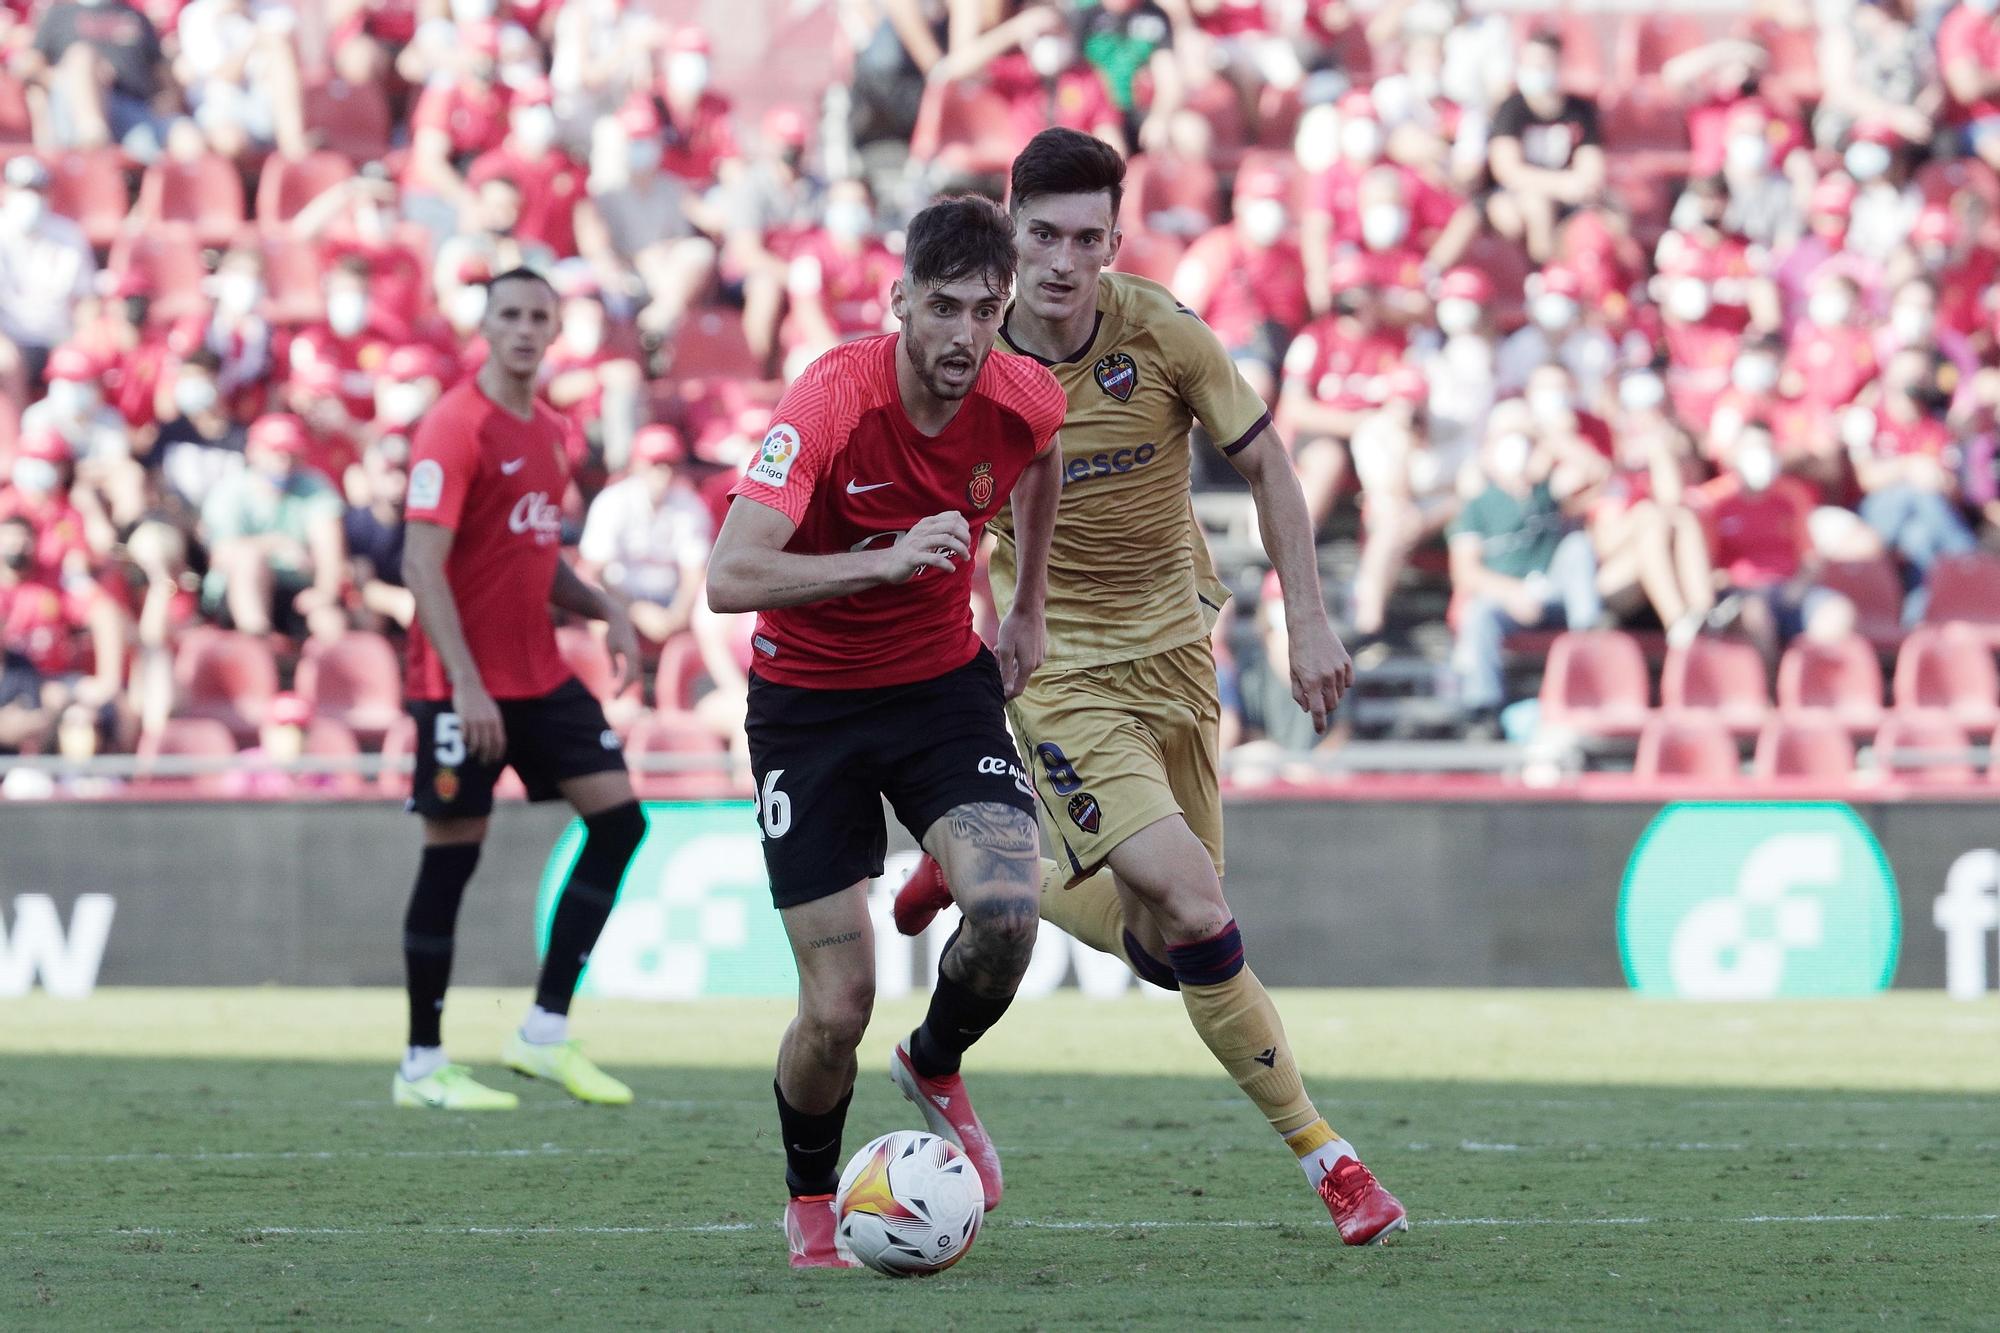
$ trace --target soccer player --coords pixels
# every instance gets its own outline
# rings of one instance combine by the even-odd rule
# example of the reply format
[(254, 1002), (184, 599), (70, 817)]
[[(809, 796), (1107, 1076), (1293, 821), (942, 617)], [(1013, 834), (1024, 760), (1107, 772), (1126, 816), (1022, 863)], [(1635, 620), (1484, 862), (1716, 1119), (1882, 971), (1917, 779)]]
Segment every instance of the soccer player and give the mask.
[[(775, 1088), (790, 1194), (785, 1220), (793, 1267), (851, 1267), (836, 1250), (832, 1202), (858, 1047), (871, 1011), (875, 972), (866, 882), (882, 873), (886, 842), (882, 799), (955, 882), (965, 920), (944, 953), (926, 1019), (893, 1053), (890, 1076), (937, 1133), (960, 1144), (979, 1171), (989, 1210), (1002, 1198), (1001, 1164), (959, 1077), (962, 1054), (1004, 1015), (1033, 950), (1040, 870), (1034, 796), (1007, 730), (1003, 699), (1019, 693), (1044, 656), (1043, 577), (1061, 486), (1056, 436), (1066, 406), (1061, 386), (1029, 358), (990, 355), (1012, 284), (1016, 246), (1007, 216), (986, 200), (960, 197), (929, 206), (910, 221), (902, 272), (890, 291), (901, 332), (842, 344), (816, 360), (784, 394), (758, 456), (738, 485), (710, 564), (709, 601), (717, 613), (758, 611), (746, 728), (768, 874), (800, 974), (799, 1009), (780, 1046)], [(973, 631), (969, 602), (972, 554), (989, 522), (1009, 512), (1016, 594), (991, 654)]]
[(516, 1095), (483, 1086), (444, 1056), (440, 1027), (460, 900), (477, 865), (502, 768), (513, 766), (532, 800), (566, 799), (582, 819), (588, 834), (556, 907), (534, 1004), (502, 1055), (509, 1068), (558, 1083), (580, 1101), (620, 1105), (631, 1102), (631, 1090), (593, 1065), (567, 1033), (571, 997), (647, 825), (632, 791), (621, 748), (598, 703), (568, 669), (557, 647), (551, 607), (605, 622), (621, 691), (635, 680), (639, 653), (632, 626), (616, 600), (580, 579), (561, 557), (561, 501), (568, 482), (566, 418), (534, 395), (539, 366), (558, 329), (556, 294), (540, 274), (519, 268), (491, 279), (481, 330), (492, 351), (479, 372), (440, 397), (416, 431), (409, 474), (404, 572), (418, 615), (410, 634), (407, 694), (418, 731), (411, 808), (424, 819), (422, 859), (405, 920), (404, 946), (410, 1014), (409, 1048), (392, 1084), (395, 1105), (466, 1110), (514, 1108)]
[[(1053, 369), (1067, 392), (1063, 507), (1048, 561), (1048, 661), (1009, 711), (1046, 812), (1056, 863), (1044, 865), (1041, 915), (1095, 948), (1122, 957), (1142, 979), (1178, 992), (1199, 1035), (1296, 1156), (1348, 1244), (1370, 1244), (1407, 1227), (1404, 1211), (1309, 1100), (1275, 1008), (1251, 969), (1221, 886), (1223, 821), (1218, 789), (1218, 692), (1209, 634), (1227, 591), (1216, 576), (1190, 505), (1190, 424), (1198, 419), (1249, 483), (1287, 612), (1293, 696), (1321, 733), (1352, 676), (1352, 663), (1329, 625), (1317, 577), (1313, 535), (1300, 487), (1263, 404), (1238, 374), (1217, 337), (1157, 283), (1100, 271), (1117, 256), (1124, 162), (1114, 150), (1085, 134), (1054, 128), (1036, 136), (1013, 164), (1011, 202), (1021, 263), (1017, 293), (999, 335), (1007, 347)], [(925, 860), (897, 898), (897, 926), (914, 935), (955, 895), (953, 868)], [(998, 521), (992, 585), (1002, 607), (1018, 594), (1017, 534)]]

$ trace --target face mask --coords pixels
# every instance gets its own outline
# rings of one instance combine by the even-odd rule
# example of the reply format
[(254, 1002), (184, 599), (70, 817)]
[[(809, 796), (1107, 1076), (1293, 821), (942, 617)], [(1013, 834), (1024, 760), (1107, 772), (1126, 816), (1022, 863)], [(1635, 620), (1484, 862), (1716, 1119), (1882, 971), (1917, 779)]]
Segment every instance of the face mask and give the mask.
[(47, 203), (37, 192), (17, 191), (8, 195), (0, 205), (0, 220), (13, 230), (23, 232), (32, 229), (41, 218)]
[(236, 314), (246, 313), (254, 309), (261, 301), (262, 287), (260, 280), (252, 274), (237, 272), (223, 274), (218, 278), (217, 299), (220, 306)]
[(1767, 447), (1759, 445), (1737, 448), (1734, 461), (1735, 469), (1745, 488), (1753, 492), (1762, 492), (1770, 487), (1777, 475), (1777, 463), (1773, 452)]
[(1761, 134), (1736, 134), (1727, 141), (1725, 168), (1733, 174), (1744, 175), (1761, 174), (1768, 165), (1770, 154), (1769, 144)]
[(367, 298), (364, 293), (353, 291), (342, 291), (330, 295), (327, 302), (327, 314), (328, 324), (336, 334), (342, 337), (350, 337), (358, 333), (365, 327), (367, 318)]
[(1731, 383), (1739, 391), (1750, 394), (1763, 394), (1773, 390), (1779, 378), (1778, 366), (1773, 359), (1762, 355), (1741, 358), (1732, 366)]
[(556, 116), (548, 106), (534, 105), (514, 112), (511, 118), (512, 132), (524, 150), (531, 155), (540, 155), (554, 142), (557, 128)]
[(1935, 322), (1932, 312), (1919, 307), (1906, 305), (1892, 309), (1890, 320), (1891, 329), (1898, 343), (1905, 346), (1920, 345), (1929, 341), (1933, 331)]
[(1531, 307), (1531, 314), (1535, 323), (1545, 331), (1558, 332), (1568, 329), (1575, 321), (1578, 313), (1578, 303), (1571, 297), (1555, 293), (1545, 293), (1535, 298)]
[(485, 286), (467, 285), (452, 294), (448, 301), (447, 316), (453, 325), (462, 329), (470, 328), (478, 324), (484, 316), (488, 294)]
[(649, 139), (632, 142), (627, 149), (627, 169), (630, 176), (643, 178), (651, 176), (658, 166), (661, 158), (661, 150), (658, 143)]
[(1851, 301), (1843, 292), (1827, 291), (1816, 294), (1810, 299), (1808, 307), (1808, 318), (1814, 324), (1824, 329), (1830, 329), (1845, 325), (1853, 311)]
[(46, 495), (54, 491), (59, 481), (59, 470), (55, 464), (43, 459), (22, 458), (15, 461), (12, 471), (12, 479), (16, 488), (25, 493), (37, 496)]
[(563, 333), (565, 343), (573, 350), (584, 356), (594, 355), (603, 343), (603, 321), (601, 315), (592, 314), (565, 319)]
[(1442, 36), (1450, 31), (1457, 21), (1453, 6), (1444, 0), (1416, 0), (1405, 13), (1404, 24), (1406, 32), (1415, 35)]
[(1669, 288), (1667, 306), (1668, 312), (1677, 320), (1683, 323), (1695, 323), (1706, 317), (1712, 306), (1710, 294), (1706, 283), (1700, 279), (1691, 277), (1677, 280)]
[(216, 384), (210, 379), (203, 377), (190, 377), (180, 379), (175, 383), (174, 400), (177, 407), (184, 415), (192, 416), (206, 413), (216, 405), (219, 396)]
[(1438, 303), (1437, 316), (1440, 328), (1448, 335), (1456, 336), (1469, 333), (1476, 329), (1480, 321), (1482, 312), (1478, 303), (1465, 298), (1449, 298)]
[(1524, 434), (1509, 434), (1495, 441), (1489, 450), (1489, 464), (1497, 480), (1508, 480), (1520, 477), (1526, 471), (1533, 449), (1532, 441)]
[(1572, 411), (1573, 405), (1570, 393), (1563, 389), (1544, 389), (1529, 393), (1526, 397), (1529, 410), (1539, 423), (1548, 424), (1562, 421)]
[(1520, 69), (1517, 76), (1517, 87), (1524, 98), (1533, 99), (1545, 98), (1555, 91), (1557, 81), (1555, 71), (1537, 67)]
[(461, 25), (482, 23), (491, 19), (496, 9), (496, 0), (452, 0), (450, 8), (455, 23)]
[(1665, 400), (1665, 387), (1659, 377), (1650, 373), (1639, 373), (1626, 376), (1619, 384), (1619, 395), (1621, 406), (1629, 412), (1647, 412), (1659, 407)]
[(847, 240), (859, 239), (871, 230), (873, 218), (870, 209), (864, 204), (856, 202), (843, 202), (830, 205), (826, 211), (825, 225), (828, 232), (839, 238)]
[(709, 80), (709, 60), (705, 55), (691, 52), (681, 52), (671, 56), (667, 64), (666, 81), (669, 91), (682, 96), (694, 96), (706, 90)]
[(1341, 152), (1344, 157), (1353, 162), (1372, 162), (1381, 155), (1383, 134), (1378, 124), (1372, 120), (1355, 119), (1348, 121), (1341, 126), (1340, 133)]
[(1052, 78), (1068, 68), (1073, 61), (1073, 55), (1069, 41), (1060, 35), (1044, 35), (1033, 42), (1029, 50), (1029, 62), (1036, 74), (1045, 79)]
[(1287, 222), (1287, 215), (1283, 204), (1270, 200), (1255, 200), (1245, 204), (1240, 214), (1246, 236), (1256, 246), (1267, 246), (1274, 244), (1284, 233)]
[(1407, 214), (1401, 207), (1393, 205), (1372, 205), (1362, 210), (1361, 224), (1364, 243), (1372, 250), (1385, 250), (1401, 242), (1407, 233), (1409, 220)]
[(390, 426), (405, 426), (415, 421), (429, 405), (430, 394), (423, 384), (392, 384), (384, 386), (377, 394), (377, 418)]
[(1312, 108), (1302, 119), (1294, 141), (1295, 153), (1302, 168), (1310, 172), (1320, 172), (1333, 165), (1340, 155), (1342, 136), (1337, 117), (1328, 106)]
[(1879, 177), (1888, 170), (1892, 160), (1892, 154), (1886, 145), (1870, 142), (1852, 144), (1845, 152), (1843, 160), (1848, 174), (1857, 182), (1866, 182)]
[(48, 398), (57, 414), (69, 417), (82, 417), (93, 411), (98, 404), (98, 391), (96, 386), (78, 381), (57, 381), (50, 386)]

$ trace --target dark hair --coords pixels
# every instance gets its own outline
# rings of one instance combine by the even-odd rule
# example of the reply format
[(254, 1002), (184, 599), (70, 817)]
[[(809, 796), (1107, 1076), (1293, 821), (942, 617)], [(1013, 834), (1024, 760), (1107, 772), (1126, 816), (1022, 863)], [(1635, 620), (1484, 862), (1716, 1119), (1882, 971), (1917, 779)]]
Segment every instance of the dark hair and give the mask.
[(1559, 56), (1563, 50), (1563, 38), (1559, 31), (1551, 28), (1544, 28), (1531, 34), (1528, 40), (1532, 44), (1544, 45)]
[(1119, 152), (1099, 139), (1079, 131), (1057, 127), (1041, 131), (1034, 136), (1012, 163), (1010, 205), (1017, 212), (1028, 200), (1049, 195), (1108, 191), (1114, 222), (1122, 201), (1126, 164)]
[(971, 276), (983, 276), (992, 292), (999, 293), (1011, 288), (1017, 261), (1012, 228), (1005, 214), (992, 201), (974, 194), (941, 199), (916, 214), (906, 228), (905, 273), (917, 286), (930, 287), (956, 282)]
[(501, 284), (512, 281), (526, 281), (540, 284), (553, 296), (557, 295), (553, 284), (547, 276), (532, 268), (525, 266), (518, 266), (493, 276), (484, 283), (490, 295)]
[(223, 364), (221, 357), (210, 348), (201, 347), (193, 350), (181, 360), (183, 365), (197, 368), (212, 374), (219, 374)]

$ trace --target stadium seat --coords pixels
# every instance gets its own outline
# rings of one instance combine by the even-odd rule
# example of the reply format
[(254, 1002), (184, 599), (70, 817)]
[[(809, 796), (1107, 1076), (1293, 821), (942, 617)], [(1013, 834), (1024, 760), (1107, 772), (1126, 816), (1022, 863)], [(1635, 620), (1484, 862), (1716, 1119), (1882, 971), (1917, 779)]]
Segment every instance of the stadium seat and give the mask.
[(617, 673), (610, 654), (603, 641), (589, 627), (578, 625), (559, 626), (556, 632), (558, 647), (565, 662), (583, 685), (601, 702), (612, 701), (617, 683)]
[(690, 313), (674, 340), (672, 371), (675, 378), (716, 377), (761, 380), (767, 374), (747, 343), (741, 312), (727, 309), (705, 309)]
[[(1129, 228), (1124, 245), (1128, 248), (1134, 236), (1150, 231), (1150, 220), (1158, 213), (1172, 213), (1188, 222), (1190, 228), (1181, 235), (1195, 235), (1220, 222), (1223, 213), (1220, 176), (1208, 163), (1173, 163), (1171, 169), (1146, 153), (1133, 158), (1127, 180)], [(1207, 225), (1195, 230), (1191, 223), (1198, 218)]]
[[(363, 751), (355, 732), (342, 722), (330, 717), (315, 717), (308, 728), (305, 738), (304, 753), (308, 757), (322, 759), (357, 759)], [(305, 784), (311, 791), (338, 795), (358, 795), (366, 785), (359, 770), (336, 773), (310, 775)]]
[(1752, 735), (1762, 727), (1771, 710), (1764, 660), (1757, 650), (1745, 641), (1703, 636), (1668, 651), (1661, 679), (1661, 708), (1677, 715), (1693, 715), (1713, 719), (1738, 735)]
[(1643, 13), (1626, 18), (1614, 38), (1618, 82), (1628, 88), (1642, 80), (1657, 79), (1667, 63), (1675, 57), (1702, 46), (1721, 34), (1721, 24), (1705, 16), (1700, 17), (1668, 13)]
[(1619, 631), (1573, 631), (1559, 634), (1550, 646), (1540, 694), (1542, 725), (1589, 736), (1626, 737), (1638, 734), (1648, 719), (1649, 676), (1642, 649), (1632, 637)]
[(1933, 711), (1900, 710), (1889, 714), (1874, 740), (1874, 761), (1878, 771), (1909, 782), (1927, 784), (1955, 784), (1971, 782), (1974, 778), (1968, 734), (1951, 716)]
[(1820, 586), (1844, 595), (1854, 604), (1857, 615), (1857, 632), (1880, 652), (1893, 652), (1904, 637), (1901, 618), (1904, 591), (1897, 568), (1890, 558), (1884, 556), (1870, 561), (1830, 563), (1824, 566), (1817, 581)]
[(204, 629), (190, 632), (183, 640), (174, 663), (175, 684), (183, 702), (176, 715), (184, 718), (213, 720), (224, 725), (242, 742), (256, 736), (269, 703), (278, 691), (278, 673), (271, 649), (262, 638), (235, 631)]
[(1932, 568), (1929, 578), (1929, 598), (1924, 617), (1926, 623), (1960, 622), (1981, 635), (1990, 646), (2000, 647), (2000, 558), (1984, 552), (1965, 556), (1943, 558)]
[(727, 745), (706, 722), (686, 712), (661, 710), (647, 714), (636, 723), (626, 742), (628, 753), (636, 757), (667, 754), (718, 755), (727, 753)]
[(692, 634), (682, 633), (671, 637), (663, 646), (655, 673), (654, 686), (655, 707), (664, 712), (685, 712), (693, 707), (697, 684), (707, 678), (698, 643)]
[(142, 782), (169, 784), (196, 794), (211, 795), (221, 793), (228, 775), (222, 771), (184, 777), (161, 776), (154, 769), (153, 761), (163, 757), (226, 759), (238, 754), (238, 745), (228, 726), (216, 719), (197, 717), (178, 717), (167, 720), (158, 730), (141, 735), (137, 745), (138, 775)]
[(25, 84), (19, 79), (6, 75), (0, 75), (0, 151), (30, 148), (33, 142), (33, 119)]
[(344, 154), (320, 149), (297, 159), (276, 153), (267, 159), (261, 173), (255, 199), (255, 219), (260, 226), (270, 227), (289, 222), (308, 204), (328, 190), (354, 175), (354, 165)]
[(183, 160), (163, 157), (146, 169), (132, 214), (133, 222), (145, 226), (174, 222), (191, 226), (202, 245), (218, 249), (228, 245), (246, 222), (244, 183), (235, 162), (214, 153)]
[(1801, 636), (1790, 645), (1780, 662), (1777, 681), (1777, 706), (1784, 715), (1802, 720), (1830, 720), (1857, 734), (1875, 731), (1883, 717), (1884, 680), (1879, 658), (1867, 641), (1855, 634), (1835, 642), (1823, 643)]
[(1639, 735), (1634, 775), (1643, 779), (1687, 779), (1733, 783), (1740, 775), (1740, 759), (1728, 726), (1718, 718), (1690, 713), (1673, 715), (1657, 714), (1647, 720)]
[(408, 795), (411, 781), (410, 774), (400, 770), (400, 764), (413, 758), (417, 738), (415, 720), (406, 714), (391, 727), (384, 738), (381, 751), (382, 766), (377, 779), (378, 790), (385, 796), (400, 798)]
[(1187, 248), (1179, 238), (1135, 229), (1124, 237), (1116, 263), (1112, 267), (1114, 271), (1132, 274), (1171, 286), (1176, 269)]
[(322, 317), (324, 304), (320, 259), (315, 245), (281, 236), (265, 234), (260, 246), (265, 267), (266, 317), (276, 325), (296, 325), (314, 322)]
[(378, 161), (389, 153), (392, 127), (392, 111), (386, 88), (377, 83), (353, 84), (334, 78), (305, 88), (303, 96), (304, 119), (308, 132), (322, 147), (360, 163)]
[(403, 715), (400, 658), (387, 639), (378, 634), (355, 630), (330, 643), (315, 639), (307, 644), (296, 679), (297, 691), (312, 703), (317, 717), (338, 722), (369, 743), (378, 743)]
[(1758, 737), (1753, 759), (1753, 775), (1762, 780), (1790, 781), (1807, 780), (1838, 782), (1848, 780), (1855, 770), (1855, 749), (1846, 726), (1835, 718), (1806, 715), (1781, 715), (1768, 722)]
[(207, 274), (200, 238), (193, 228), (184, 224), (157, 224), (119, 239), (110, 258), (113, 271), (130, 271), (144, 278), (152, 294), (148, 317), (149, 324), (162, 325), (207, 311), (207, 298), (203, 290)]
[(934, 84), (926, 90), (910, 143), (911, 161), (934, 163), (946, 173), (978, 176), (1005, 174), (1019, 147), (1008, 101), (982, 83), (958, 81)]
[(1898, 656), (1892, 686), (1893, 701), (1898, 710), (1934, 710), (1952, 717), (1961, 727), (1982, 731), (2000, 724), (2000, 671), (1996, 671), (1992, 652), (1975, 632), (1955, 625), (1922, 625), (1910, 634)]
[(127, 226), (131, 202), (125, 171), (125, 158), (121, 149), (111, 147), (62, 153), (51, 165), (51, 208), (79, 223), (92, 246), (107, 251)]

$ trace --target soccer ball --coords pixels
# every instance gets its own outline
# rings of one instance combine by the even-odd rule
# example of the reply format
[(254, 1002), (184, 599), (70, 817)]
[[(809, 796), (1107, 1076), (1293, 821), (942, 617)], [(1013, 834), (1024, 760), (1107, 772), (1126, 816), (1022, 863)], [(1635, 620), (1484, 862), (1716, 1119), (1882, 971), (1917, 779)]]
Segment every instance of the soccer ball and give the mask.
[(869, 1268), (893, 1277), (922, 1276), (943, 1271), (964, 1256), (976, 1238), (984, 1213), (984, 1189), (972, 1162), (952, 1142), (927, 1132), (903, 1130), (879, 1136), (857, 1152), (842, 1173), (835, 1202), (838, 1242)]

